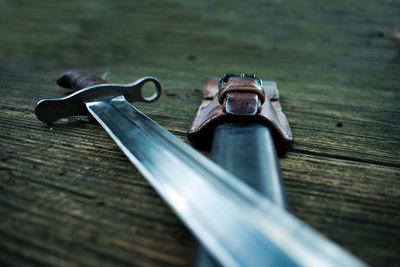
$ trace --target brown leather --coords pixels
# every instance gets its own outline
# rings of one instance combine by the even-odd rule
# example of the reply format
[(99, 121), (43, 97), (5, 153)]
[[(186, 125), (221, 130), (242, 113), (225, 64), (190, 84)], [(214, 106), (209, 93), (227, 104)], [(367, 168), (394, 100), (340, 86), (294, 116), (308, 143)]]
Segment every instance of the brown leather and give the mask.
[(221, 124), (229, 122), (257, 122), (265, 125), (270, 128), (278, 151), (283, 152), (291, 148), (293, 144), (293, 138), (288, 121), (281, 108), (278, 91), (275, 82), (263, 81), (263, 88), (256, 79), (249, 77), (231, 77), (218, 91), (218, 79), (214, 78), (208, 78), (205, 82), (203, 90), (203, 100), (188, 131), (188, 139), (196, 145), (200, 147), (209, 147), (211, 143), (213, 131), (215, 127)]
[(57, 81), (57, 84), (65, 88), (73, 89), (74, 90), (78, 90), (95, 85), (108, 83), (108, 82), (102, 79), (88, 70), (78, 69), (74, 69), (76, 70), (71, 70), (66, 72), (61, 75)]
[(222, 87), (222, 88), (219, 89), (218, 98), (220, 104), (222, 104), (225, 97), (229, 92), (253, 92), (258, 95), (261, 101), (261, 105), (265, 100), (265, 95), (260, 83), (259, 84), (258, 80), (250, 77), (230, 77), (228, 81), (229, 82), (224, 83)]

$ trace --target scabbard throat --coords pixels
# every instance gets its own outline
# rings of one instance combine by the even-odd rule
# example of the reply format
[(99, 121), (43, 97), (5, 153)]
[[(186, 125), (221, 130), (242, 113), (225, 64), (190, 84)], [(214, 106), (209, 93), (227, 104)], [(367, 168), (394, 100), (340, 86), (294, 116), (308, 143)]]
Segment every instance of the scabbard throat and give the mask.
[(203, 89), (203, 101), (197, 111), (193, 121), (188, 131), (188, 137), (191, 142), (200, 147), (209, 147), (212, 140), (212, 135), (215, 127), (221, 124), (231, 122), (257, 122), (265, 125), (270, 128), (273, 134), (275, 145), (279, 151), (285, 151), (291, 148), (293, 143), (293, 138), (288, 121), (281, 108), (277, 86), (275, 82), (263, 81), (252, 74), (227, 74), (219, 80), (216, 78), (210, 78), (206, 79)]

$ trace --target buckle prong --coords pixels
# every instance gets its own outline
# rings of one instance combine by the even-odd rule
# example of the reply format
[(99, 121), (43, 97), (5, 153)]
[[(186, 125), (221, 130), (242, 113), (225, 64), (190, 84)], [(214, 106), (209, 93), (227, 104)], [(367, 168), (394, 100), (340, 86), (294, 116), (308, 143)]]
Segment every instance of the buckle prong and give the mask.
[(256, 74), (250, 73), (227, 73), (221, 78), (220, 79), (218, 83), (218, 88), (221, 89), (223, 85), (223, 84), (227, 82), (229, 78), (234, 77), (248, 77), (253, 78), (258, 81), (262, 89), (263, 85), (262, 82), (263, 81), (259, 78), (254, 75)]

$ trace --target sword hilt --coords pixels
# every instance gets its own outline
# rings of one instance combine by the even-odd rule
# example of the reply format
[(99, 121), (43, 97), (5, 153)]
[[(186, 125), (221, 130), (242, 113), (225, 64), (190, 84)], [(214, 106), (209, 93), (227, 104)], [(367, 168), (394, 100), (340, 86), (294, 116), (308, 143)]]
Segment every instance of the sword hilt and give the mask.
[[(46, 123), (51, 123), (59, 119), (72, 116), (90, 115), (84, 103), (94, 101), (106, 101), (119, 96), (123, 96), (128, 102), (155, 102), (161, 95), (161, 84), (155, 77), (144, 77), (130, 84), (113, 84), (104, 80), (87, 70), (70, 70), (61, 75), (57, 82), (62, 87), (73, 89), (77, 91), (65, 97), (56, 99), (44, 99), (38, 102), (35, 108), (35, 113), (38, 119)], [(143, 85), (148, 82), (154, 82), (156, 92), (151, 97), (144, 97), (142, 91)]]
[(109, 83), (90, 71), (82, 69), (77, 69), (73, 70), (70, 70), (61, 74), (57, 81), (57, 84), (65, 88), (76, 90), (84, 89), (84, 88), (100, 84), (107, 84)]

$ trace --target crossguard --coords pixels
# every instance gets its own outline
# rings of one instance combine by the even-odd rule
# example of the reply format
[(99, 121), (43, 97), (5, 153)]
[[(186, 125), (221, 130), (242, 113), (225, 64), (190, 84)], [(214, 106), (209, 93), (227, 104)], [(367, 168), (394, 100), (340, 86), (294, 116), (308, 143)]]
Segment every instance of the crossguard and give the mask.
[[(88, 115), (89, 113), (85, 105), (85, 102), (106, 101), (121, 95), (125, 97), (128, 102), (146, 102), (148, 103), (156, 101), (161, 95), (161, 86), (159, 81), (153, 77), (144, 77), (132, 83), (124, 85), (119, 84), (103, 83), (90, 86), (75, 92), (65, 97), (56, 99), (44, 99), (38, 102), (35, 108), (35, 113), (38, 119), (46, 123), (51, 123), (59, 119), (71, 116)], [(142, 93), (143, 85), (148, 82), (153, 82), (155, 86), (156, 92), (150, 97), (144, 97)]]

